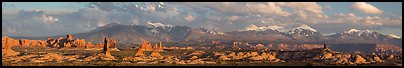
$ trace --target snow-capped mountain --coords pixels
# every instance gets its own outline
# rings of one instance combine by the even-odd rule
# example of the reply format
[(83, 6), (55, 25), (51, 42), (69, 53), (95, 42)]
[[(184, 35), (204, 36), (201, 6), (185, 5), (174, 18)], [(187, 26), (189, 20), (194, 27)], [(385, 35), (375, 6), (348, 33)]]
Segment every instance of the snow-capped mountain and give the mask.
[(354, 29), (350, 29), (348, 30), (339, 32), (335, 34), (329, 36), (331, 39), (330, 38), (328, 42), (337, 43), (392, 43), (397, 44), (399, 43), (393, 43), (396, 42), (398, 37), (394, 35), (385, 35), (378, 32), (377, 32), (370, 30), (364, 30)]
[(381, 38), (385, 36), (386, 35), (380, 34), (382, 33), (375, 32), (371, 30), (364, 30), (352, 29), (348, 29), (350, 30), (340, 32), (333, 35), (331, 35), (331, 37), (338, 38), (347, 38), (345, 37), (353, 38), (357, 37), (366, 38)]
[(225, 33), (221, 30), (216, 28), (214, 29), (209, 30), (207, 31), (211, 34), (223, 34)]
[(146, 26), (149, 27), (154, 27), (158, 28), (169, 29), (175, 26), (172, 25), (166, 24), (163, 24), (159, 22), (147, 22)]
[(73, 34), (74, 37), (80, 38), (84, 38), (90, 42), (97, 43), (102, 42), (102, 38), (106, 36), (118, 39), (117, 41), (120, 43), (141, 43), (142, 40), (147, 40), (151, 42), (157, 42), (161, 41), (170, 42), (186, 41), (205, 40), (216, 40), (229, 41), (234, 40), (257, 41), (272, 41), (283, 42), (312, 43), (391, 43), (397, 45), (401, 45), (401, 38), (395, 35), (384, 35), (375, 31), (367, 30), (349, 29), (351, 30), (342, 31), (328, 36), (324, 36), (311, 27), (306, 25), (302, 25), (293, 29), (288, 32), (281, 32), (276, 29), (281, 29), (281, 27), (271, 26), (252, 26), (252, 28), (248, 30), (234, 31), (227, 32), (223, 32), (219, 29), (193, 28), (185, 26), (174, 26), (156, 22), (152, 23), (150, 22), (145, 25), (121, 25), (117, 23), (113, 23), (97, 28), (90, 32), (85, 33)]
[(298, 34), (302, 35), (307, 36), (317, 33), (317, 32), (318, 31), (313, 28), (307, 25), (304, 24), (300, 26), (293, 29), (288, 32), (288, 34)]
[(275, 30), (280, 31), (278, 30), (284, 28), (280, 26), (260, 26), (252, 25), (242, 30), (237, 30), (240, 31), (262, 31), (271, 30)]
[(313, 28), (307, 25), (303, 24), (304, 25), (301, 25), (297, 27), (292, 29), (285, 33), (285, 35), (297, 41), (308, 42), (321, 42), (325, 39), (326, 39), (328, 38), (324, 36), (318, 32)]

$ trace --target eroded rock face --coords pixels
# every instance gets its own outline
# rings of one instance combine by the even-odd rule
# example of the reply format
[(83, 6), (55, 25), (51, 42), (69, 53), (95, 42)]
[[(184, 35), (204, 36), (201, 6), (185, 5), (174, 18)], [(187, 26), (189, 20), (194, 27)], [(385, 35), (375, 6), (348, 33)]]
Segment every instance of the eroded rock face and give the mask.
[(110, 51), (110, 47), (109, 49), (110, 45), (109, 41), (110, 43), (109, 38), (105, 37), (107, 38), (104, 38), (104, 42), (103, 53), (104, 54), (107, 56), (111, 56)]
[(140, 49), (142, 49), (144, 51), (152, 51), (153, 50), (151, 45), (152, 44), (146, 41), (143, 41), (143, 42)]
[[(1, 46), (3, 46), (2, 49), (2, 55), (3, 57), (14, 56), (21, 54), (20, 53), (13, 50), (12, 51), (12, 46), (16, 44), (14, 40), (13, 42), (14, 39), (6, 37), (8, 36), (3, 36), (4, 39), (2, 39), (2, 43), (3, 43), (5, 44)], [(7, 38), (4, 38), (5, 37)]]
[(145, 56), (144, 52), (143, 54), (143, 49), (138, 49), (135, 55), (136, 56)]

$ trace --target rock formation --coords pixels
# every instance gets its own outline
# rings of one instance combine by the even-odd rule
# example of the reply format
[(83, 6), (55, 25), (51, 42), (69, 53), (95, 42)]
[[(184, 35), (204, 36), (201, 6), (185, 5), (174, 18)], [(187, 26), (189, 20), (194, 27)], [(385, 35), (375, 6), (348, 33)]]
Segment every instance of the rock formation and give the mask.
[(355, 55), (355, 59), (354, 63), (357, 64), (368, 64), (370, 62), (367, 62), (364, 58), (359, 55)]
[(86, 41), (83, 39), (76, 39), (71, 43), (78, 48), (85, 48), (86, 44)]
[(142, 51), (152, 51), (153, 50), (151, 45), (152, 44), (146, 41), (143, 41), (143, 42), (140, 49), (142, 49)]
[(145, 56), (144, 52), (143, 54), (143, 49), (138, 49), (135, 55), (136, 56)]
[(379, 58), (375, 53), (372, 53), (372, 58), (373, 56), (372, 60), (376, 62), (382, 62), (380, 63), (385, 62)]
[(111, 39), (111, 40), (110, 44), (111, 42), (110, 46), (111, 44), (110, 48), (116, 48), (117, 41), (115, 39)]
[(334, 63), (337, 64), (354, 64), (354, 63), (348, 60), (351, 56), (350, 54), (344, 54), (340, 57), (338, 57), (338, 60)]
[(20, 39), (20, 45), (24, 47), (29, 47), (28, 39)]
[(164, 51), (162, 45), (161, 41), (158, 45), (158, 43), (156, 43), (153, 49), (155, 51), (161, 52)]
[(3, 36), (2, 39), (2, 45), (3, 43), (2, 48), (2, 57), (15, 56), (20, 54), (20, 53), (13, 50), (12, 51), (12, 46), (16, 44), (17, 44), (19, 43), (15, 43), (14, 39), (10, 38), (6, 36)]
[(110, 47), (109, 49), (110, 44), (109, 41), (110, 43), (109, 38), (105, 37), (107, 38), (104, 38), (104, 42), (103, 53), (104, 54), (107, 56), (111, 56), (110, 53)]
[(58, 47), (57, 44), (57, 40), (56, 39), (52, 39), (52, 37), (48, 37), (48, 39), (46, 41), (47, 46), (52, 48), (57, 47)]
[(92, 48), (93, 46), (91, 42), (88, 42), (85, 47), (86, 48)]
[(116, 60), (117, 60), (115, 57), (110, 54), (110, 48), (109, 50), (110, 43), (108, 42), (110, 42), (109, 38), (105, 37), (107, 38), (104, 38), (104, 42), (103, 51), (95, 56), (91, 56), (84, 59), (84, 61), (90, 61), (100, 59), (105, 61)]
[(321, 53), (323, 54), (321, 58), (322, 60), (326, 59), (330, 59), (334, 58), (332, 53), (324, 52), (326, 53)]
[(149, 55), (152, 57), (160, 57), (161, 55), (158, 51), (154, 51)]

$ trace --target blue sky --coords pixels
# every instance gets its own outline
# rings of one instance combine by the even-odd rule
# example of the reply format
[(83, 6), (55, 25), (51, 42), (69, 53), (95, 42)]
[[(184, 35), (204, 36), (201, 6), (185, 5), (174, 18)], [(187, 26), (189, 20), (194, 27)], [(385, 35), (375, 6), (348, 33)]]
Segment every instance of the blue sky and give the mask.
[[(326, 2), (304, 3), (291, 5), (291, 2), (286, 2), (289, 4), (275, 3), (245, 3), (241, 2), (237, 3), (232, 2), (228, 3), (219, 2), (197, 3), (164, 3), (165, 8), (157, 7), (158, 3), (148, 3), (144, 2), (140, 3), (113, 3), (116, 5), (111, 5), (112, 2), (106, 3), (74, 2), (2, 2), (2, 16), (8, 18), (3, 18), (3, 34), (23, 33), (24, 34), (35, 34), (35, 32), (30, 32), (47, 29), (40, 33), (55, 32), (55, 34), (77, 33), (90, 31), (90, 30), (114, 21), (123, 22), (120, 24), (144, 24), (149, 21), (161, 21), (165, 24), (207, 28), (212, 29), (220, 29), (224, 31), (229, 31), (240, 30), (251, 25), (262, 26), (278, 26), (287, 28), (291, 25), (302, 24), (306, 24), (318, 29), (321, 33), (326, 34), (346, 30), (350, 28), (374, 30), (386, 34), (394, 34), (402, 37), (402, 22), (402, 2), (367, 2), (363, 3), (349, 2)], [(38, 26), (34, 26), (25, 24), (17, 24), (14, 18), (18, 19), (19, 18), (4, 13), (17, 13), (21, 10), (27, 14), (32, 13), (36, 9), (43, 9), (46, 11), (68, 11), (74, 13), (69, 13), (53, 15), (45, 13), (38, 13), (41, 14), (46, 15), (46, 18), (41, 21), (36, 18), (23, 20), (20, 21), (26, 22), (39, 21), (31, 24)], [(90, 4), (95, 6), (99, 9), (93, 9), (89, 7)], [(333, 27), (325, 27), (329, 25), (340, 25)], [(353, 4), (358, 4), (355, 9), (353, 8)], [(45, 34), (38, 34), (36, 36), (49, 35)], [(249, 4), (257, 7), (245, 6)], [(253, 15), (261, 15), (262, 17), (257, 17)], [(300, 14), (296, 10), (302, 10)], [(263, 23), (260, 21), (265, 21), (270, 23)], [(27, 30), (22, 28), (27, 28), (33, 30)], [(370, 5), (376, 8), (369, 8)], [(140, 7), (135, 7), (134, 5), (138, 5)], [(19, 14), (20, 17), (25, 15)], [(33, 16), (36, 17), (44, 18), (39, 16)], [(332, 9), (328, 9), (330, 5)], [(316, 13), (320, 11), (324, 13)], [(58, 31), (66, 31), (64, 32), (56, 32)], [(324, 16), (329, 16), (326, 19)], [(323, 16), (323, 17), (315, 17), (318, 16)]]

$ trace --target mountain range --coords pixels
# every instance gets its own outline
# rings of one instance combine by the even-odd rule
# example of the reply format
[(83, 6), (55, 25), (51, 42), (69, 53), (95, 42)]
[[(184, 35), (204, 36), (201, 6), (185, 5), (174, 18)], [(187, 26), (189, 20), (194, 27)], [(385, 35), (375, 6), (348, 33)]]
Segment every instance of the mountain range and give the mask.
[[(397, 36), (389, 34), (390, 35), (385, 35), (375, 31), (367, 30), (350, 29), (345, 31), (338, 32), (334, 34), (326, 36), (322, 35), (313, 28), (307, 25), (302, 25), (287, 31), (279, 31), (277, 26), (267, 26), (259, 27), (255, 26), (252, 28), (247, 29), (227, 32), (223, 32), (219, 30), (209, 30), (202, 28), (193, 28), (185, 26), (176, 26), (163, 24), (159, 22), (148, 22), (147, 25), (123, 25), (116, 23), (112, 23), (95, 29), (89, 32), (83, 33), (73, 34), (73, 38), (82, 38), (88, 41), (95, 43), (101, 42), (103, 37), (107, 36), (113, 39), (117, 39), (117, 42), (122, 43), (127, 43), (131, 44), (135, 43), (138, 44), (145, 40), (152, 42), (171, 42), (190, 41), (213, 40), (219, 40), (223, 41), (234, 40), (244, 40), (253, 41), (257, 40), (264, 41), (273, 41), (305, 43), (330, 43), (334, 44), (359, 43), (384, 43), (397, 45), (402, 46), (401, 38)], [(64, 35), (52, 36), (55, 37), (66, 36)], [(45, 37), (40, 39), (46, 39)]]

